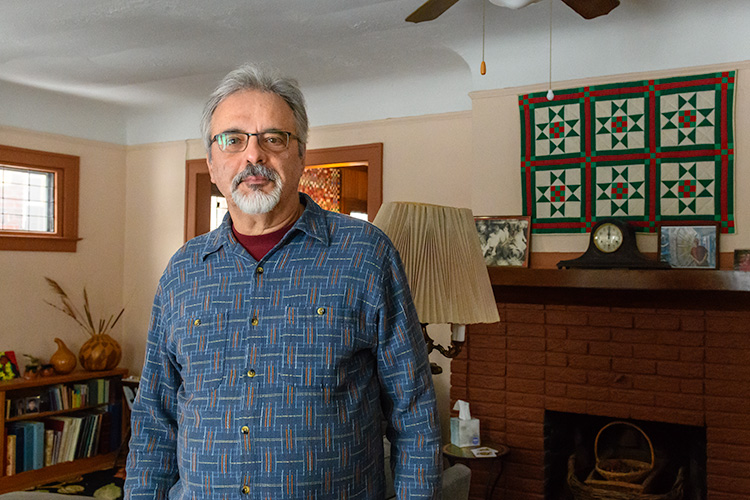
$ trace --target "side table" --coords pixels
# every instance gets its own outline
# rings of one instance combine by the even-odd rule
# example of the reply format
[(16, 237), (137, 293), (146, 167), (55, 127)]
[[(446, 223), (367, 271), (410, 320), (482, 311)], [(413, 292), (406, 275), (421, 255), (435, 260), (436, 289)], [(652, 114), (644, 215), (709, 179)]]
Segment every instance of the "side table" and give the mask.
[(443, 446), (443, 454), (451, 466), (457, 463), (461, 463), (471, 468), (472, 464), (485, 463), (489, 463), (489, 469), (490, 473), (488, 477), (485, 492), (485, 500), (491, 500), (498, 481), (502, 474), (503, 468), (503, 460), (510, 450), (507, 446), (488, 443), (484, 443), (480, 447), (488, 447), (497, 450), (496, 457), (476, 457), (471, 450), (480, 446), (468, 447), (458, 447), (450, 443)]

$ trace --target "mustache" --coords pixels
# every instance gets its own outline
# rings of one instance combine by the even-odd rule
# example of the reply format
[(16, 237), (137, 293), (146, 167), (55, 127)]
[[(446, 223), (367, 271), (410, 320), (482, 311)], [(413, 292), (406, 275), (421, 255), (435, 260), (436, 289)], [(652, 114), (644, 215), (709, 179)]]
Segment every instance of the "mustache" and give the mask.
[(278, 174), (272, 169), (261, 164), (248, 164), (244, 170), (240, 172), (233, 178), (232, 185), (232, 190), (235, 190), (247, 177), (263, 177), (272, 182), (278, 182)]

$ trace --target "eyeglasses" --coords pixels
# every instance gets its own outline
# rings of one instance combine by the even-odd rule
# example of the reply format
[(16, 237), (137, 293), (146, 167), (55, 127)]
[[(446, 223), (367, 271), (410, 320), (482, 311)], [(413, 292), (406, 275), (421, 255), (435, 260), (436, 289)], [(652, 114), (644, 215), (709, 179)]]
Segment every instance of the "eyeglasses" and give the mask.
[(260, 148), (268, 152), (281, 152), (288, 148), (290, 138), (299, 139), (298, 137), (287, 131), (270, 131), (254, 133), (234, 132), (227, 132), (218, 134), (213, 137), (210, 144), (216, 142), (221, 151), (229, 153), (237, 153), (245, 151), (249, 142), (250, 136), (256, 136)]

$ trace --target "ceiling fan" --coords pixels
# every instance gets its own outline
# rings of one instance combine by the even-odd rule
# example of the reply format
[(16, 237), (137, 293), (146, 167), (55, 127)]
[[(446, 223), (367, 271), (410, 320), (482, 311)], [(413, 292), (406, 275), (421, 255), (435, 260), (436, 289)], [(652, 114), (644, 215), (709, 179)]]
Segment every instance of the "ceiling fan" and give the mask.
[[(586, 19), (591, 19), (607, 14), (620, 4), (620, 0), (561, 0), (580, 15)], [(424, 4), (406, 18), (406, 21), (417, 23), (434, 20), (456, 3), (459, 0), (427, 0)], [(515, 9), (540, 1), (541, 0), (489, 0), (494, 4)]]

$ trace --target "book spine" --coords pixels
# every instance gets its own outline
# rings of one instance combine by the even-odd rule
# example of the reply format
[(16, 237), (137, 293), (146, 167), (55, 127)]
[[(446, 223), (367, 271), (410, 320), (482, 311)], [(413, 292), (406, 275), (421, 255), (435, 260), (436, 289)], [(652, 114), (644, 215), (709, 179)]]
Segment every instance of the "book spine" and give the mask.
[(12, 434), (8, 434), (6, 438), (6, 468), (5, 475), (8, 476), (16, 474), (16, 445), (17, 447), (16, 435)]
[(54, 430), (50, 429), (45, 429), (44, 434), (44, 466), (46, 467), (54, 464), (53, 459), (54, 437)]
[(41, 469), (44, 465), (45, 447), (45, 432), (43, 423), (39, 422), (33, 421), (29, 423), (33, 436), (32, 440), (33, 444), (33, 460), (32, 464), (33, 470)]
[(34, 470), (34, 438), (33, 429), (29, 422), (23, 422), (22, 429), (21, 431), (24, 436), (23, 444), (24, 448), (23, 454), (24, 466), (24, 471)]

